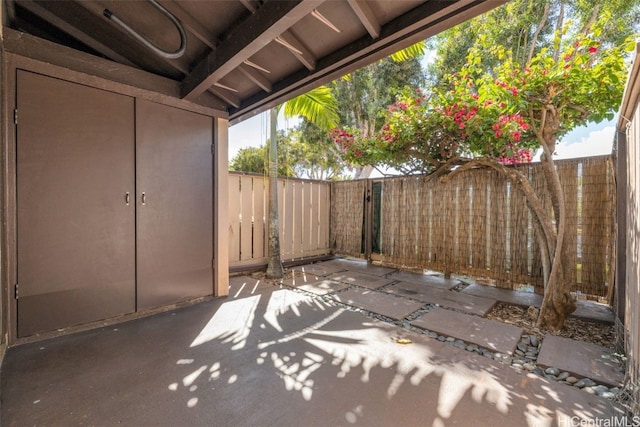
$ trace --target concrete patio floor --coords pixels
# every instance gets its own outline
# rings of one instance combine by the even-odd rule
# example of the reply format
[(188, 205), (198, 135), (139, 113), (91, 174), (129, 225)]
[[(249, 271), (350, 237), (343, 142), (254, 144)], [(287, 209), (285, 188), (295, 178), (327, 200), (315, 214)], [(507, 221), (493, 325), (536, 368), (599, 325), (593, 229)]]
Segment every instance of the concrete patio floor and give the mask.
[[(350, 425), (383, 426), (487, 426), (506, 425), (529, 426), (576, 425), (577, 420), (609, 419), (618, 413), (610, 401), (529, 373), (512, 369), (492, 360), (350, 310), (312, 295), (237, 278), (231, 280), (231, 296), (108, 327), (9, 348), (2, 369), (2, 426), (44, 425), (215, 426), (319, 426)], [(397, 343), (400, 338), (411, 340), (409, 344)]]

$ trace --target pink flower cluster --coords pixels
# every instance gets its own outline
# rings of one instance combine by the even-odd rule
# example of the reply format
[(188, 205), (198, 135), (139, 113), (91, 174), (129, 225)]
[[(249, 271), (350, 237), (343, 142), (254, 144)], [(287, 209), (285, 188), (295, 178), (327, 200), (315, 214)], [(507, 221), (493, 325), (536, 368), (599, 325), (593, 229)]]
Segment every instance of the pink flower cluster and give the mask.
[(395, 103), (388, 107), (389, 112), (393, 112), (397, 110), (401, 110), (403, 111), (407, 110), (408, 106), (409, 105), (405, 102), (401, 101), (396, 101)]
[(507, 165), (513, 165), (517, 164), (530, 163), (532, 159), (532, 151), (529, 149), (517, 149), (512, 156), (508, 157), (504, 154), (499, 157), (498, 160), (501, 163)]
[(522, 131), (530, 130), (529, 124), (525, 122), (520, 114), (511, 114), (509, 115), (501, 115), (499, 118), (497, 123), (492, 126), (492, 128), (495, 132), (495, 137), (500, 138), (503, 134), (508, 133), (512, 141), (517, 142), (521, 141)]
[(454, 122), (457, 124), (459, 129), (465, 129), (465, 122), (474, 117), (477, 113), (479, 107), (475, 106), (470, 108), (466, 105), (459, 106), (456, 102), (453, 106), (446, 107), (442, 112), (447, 116), (453, 118)]
[[(496, 80), (495, 83), (498, 87), (499, 86), (512, 93), (513, 96), (517, 96), (519, 92), (517, 88), (514, 86), (515, 87), (510, 87), (507, 83), (499, 80)], [(523, 83), (525, 82), (523, 79)]]
[(349, 148), (353, 146), (355, 142), (354, 135), (342, 129), (335, 128), (330, 133), (333, 140), (336, 145), (341, 151), (346, 152)]

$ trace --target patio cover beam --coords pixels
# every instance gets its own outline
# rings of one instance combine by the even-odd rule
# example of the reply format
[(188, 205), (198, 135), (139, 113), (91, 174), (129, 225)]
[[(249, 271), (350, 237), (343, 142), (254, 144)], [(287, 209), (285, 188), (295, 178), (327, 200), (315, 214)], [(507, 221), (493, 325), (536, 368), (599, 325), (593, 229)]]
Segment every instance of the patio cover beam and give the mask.
[(503, 4), (506, 0), (433, 0), (422, 3), (407, 13), (383, 25), (378, 38), (374, 39), (368, 34), (336, 51), (318, 60), (314, 70), (302, 69), (273, 83), (272, 93), (261, 92), (244, 100), (240, 108), (230, 108), (230, 124), (234, 124), (267, 110), (289, 99), (307, 92), (313, 88), (333, 80), (427, 38)]
[(235, 69), (241, 64), (295, 24), (324, 2), (324, 0), (305, 0), (299, 1), (284, 0), (267, 2), (241, 24), (236, 27), (220, 45), (218, 49), (208, 55), (194, 67), (191, 73), (182, 81), (181, 97), (190, 100), (195, 99), (213, 84)]

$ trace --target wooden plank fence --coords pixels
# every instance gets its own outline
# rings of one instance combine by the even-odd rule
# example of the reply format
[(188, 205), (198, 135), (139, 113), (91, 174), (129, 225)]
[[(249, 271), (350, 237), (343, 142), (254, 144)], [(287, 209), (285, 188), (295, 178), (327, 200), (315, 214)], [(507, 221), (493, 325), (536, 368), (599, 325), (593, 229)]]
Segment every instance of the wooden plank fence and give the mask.
[[(326, 182), (287, 178), (278, 179), (279, 213), (281, 256), (283, 261), (306, 257), (329, 254), (331, 252), (329, 244), (330, 196), (330, 183)], [(268, 259), (268, 179), (263, 175), (229, 172), (229, 259), (231, 267), (264, 264)]]

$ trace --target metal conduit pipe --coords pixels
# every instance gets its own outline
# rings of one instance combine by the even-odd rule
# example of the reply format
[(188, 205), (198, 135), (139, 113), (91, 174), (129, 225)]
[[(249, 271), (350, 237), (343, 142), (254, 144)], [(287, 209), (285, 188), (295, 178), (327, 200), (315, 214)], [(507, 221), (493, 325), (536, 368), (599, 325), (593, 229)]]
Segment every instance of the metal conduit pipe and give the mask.
[(175, 16), (156, 1), (154, 0), (146, 0), (162, 13), (174, 24), (178, 31), (180, 36), (180, 46), (175, 52), (169, 52), (158, 47), (137, 32), (119, 18), (108, 9), (104, 9), (103, 14), (104, 16), (120, 26), (127, 32), (137, 40), (159, 56), (169, 59), (176, 59), (182, 57), (186, 50), (186, 33), (181, 23)]

